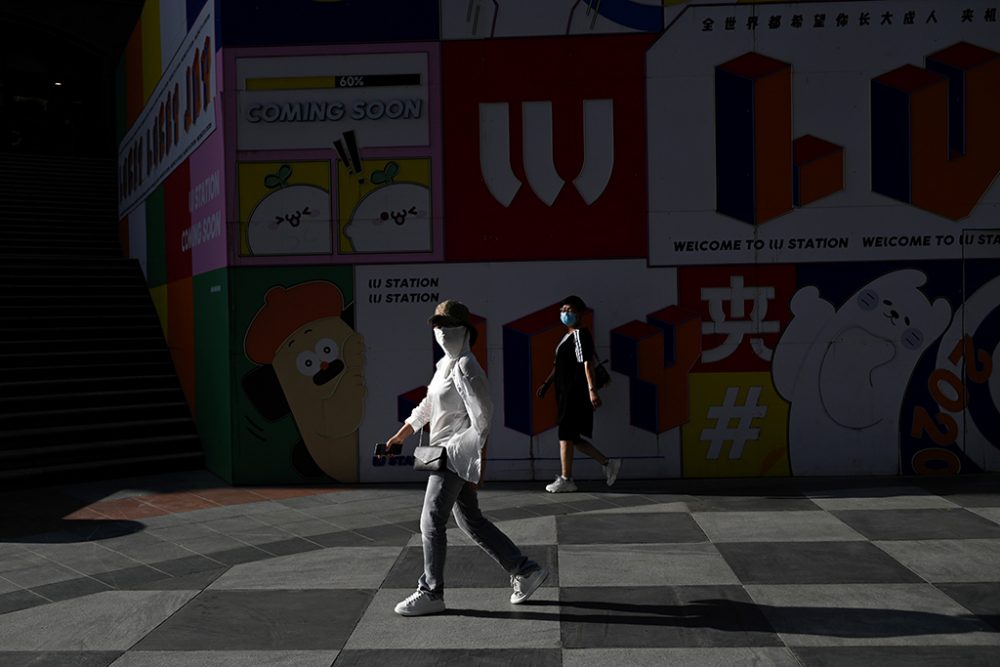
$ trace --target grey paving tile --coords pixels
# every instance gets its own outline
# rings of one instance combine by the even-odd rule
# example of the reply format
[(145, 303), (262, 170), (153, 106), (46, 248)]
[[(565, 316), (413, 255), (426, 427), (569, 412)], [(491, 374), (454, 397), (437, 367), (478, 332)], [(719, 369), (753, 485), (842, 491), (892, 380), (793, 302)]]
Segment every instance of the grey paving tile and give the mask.
[(134, 589), (148, 583), (169, 577), (167, 573), (149, 566), (142, 565), (110, 572), (95, 574), (95, 578), (117, 589)]
[(215, 560), (205, 557), (197, 555), (193, 555), (187, 557), (158, 562), (153, 565), (156, 569), (166, 573), (171, 576), (177, 577), (199, 572), (218, 569), (223, 564)]
[(75, 543), (69, 544), (30, 545), (29, 549), (35, 553), (51, 561), (63, 566), (84, 574), (93, 574), (130, 567), (139, 564), (135, 560), (116, 552), (96, 543)]
[(31, 588), (48, 584), (71, 580), (80, 577), (82, 573), (51, 562), (43, 562), (42, 564), (34, 565), (21, 569), (8, 571), (3, 573), (4, 578), (23, 588)]
[(566, 648), (735, 647), (762, 646), (780, 646), (780, 641), (756, 606), (739, 586), (692, 586), (648, 587), (597, 587), (561, 588), (560, 596), (562, 644)]
[(16, 652), (0, 651), (0, 665), (7, 667), (106, 667), (111, 664), (121, 655), (120, 651), (105, 652), (99, 651), (69, 651), (47, 652)]
[(996, 648), (984, 646), (921, 646), (877, 647), (796, 647), (792, 650), (804, 667), (912, 667), (916, 665), (923, 667), (995, 667), (998, 663)]
[(769, 512), (784, 511), (814, 511), (820, 509), (813, 501), (800, 494), (784, 494), (775, 496), (761, 495), (703, 495), (691, 496), (684, 499), (692, 512), (744, 512), (765, 511)]
[(412, 649), (415, 636), (423, 644), (436, 649), (487, 649), (558, 648), (560, 640), (557, 589), (541, 587), (527, 603), (515, 606), (509, 603), (510, 588), (486, 589), (451, 588), (444, 594), (448, 610), (441, 614), (415, 618), (398, 616), (393, 610), (396, 604), (411, 594), (415, 588), (412, 584), (404, 589), (381, 588), (375, 596), (344, 648), (348, 650), (367, 649)]
[(414, 533), (396, 525), (384, 525), (371, 527), (354, 529), (355, 532), (373, 541), (375, 545), (382, 546), (403, 546), (408, 542)]
[(1000, 526), (984, 518), (963, 509), (925, 509), (921, 510), (844, 510), (831, 512), (836, 516), (869, 539), (874, 540), (922, 540), (947, 539), (1000, 538)]
[(58, 601), (111, 590), (112, 586), (91, 577), (79, 577), (79, 578), (51, 584), (35, 587), (32, 591), (52, 601)]
[(619, 545), (568, 545), (559, 547), (560, 584), (565, 587), (604, 586), (666, 586), (700, 584), (739, 584), (740, 580), (712, 544), (623, 544)]
[(147, 564), (159, 561), (183, 557), (191, 555), (191, 551), (172, 543), (154, 537), (137, 534), (134, 539), (120, 538), (111, 544), (103, 540), (101, 545), (140, 563)]
[(333, 650), (299, 651), (269, 651), (265, 650), (245, 651), (195, 651), (174, 650), (170, 651), (129, 651), (112, 663), (111, 667), (297, 667), (329, 667), (337, 660), (339, 651)]
[(134, 648), (141, 651), (173, 650), (180, 646), (187, 650), (325, 650), (341, 648), (372, 598), (373, 591), (347, 590), (252, 591), (209, 590), (202, 593), (147, 635)]
[(8, 593), (13, 591), (22, 590), (22, 587), (0, 576), (0, 594)]
[(312, 541), (296, 537), (273, 542), (264, 543), (257, 545), (259, 549), (265, 551), (274, 556), (290, 555), (300, 553), (317, 550), (322, 548), (322, 546)]
[(291, 535), (302, 537), (309, 537), (313, 535), (328, 533), (336, 529), (336, 526), (322, 519), (305, 517), (297, 521), (279, 524), (282, 530)]
[(857, 541), (853, 542), (768, 542), (722, 543), (715, 545), (725, 560), (744, 584), (888, 583), (922, 583), (922, 579), (871, 543)]
[(974, 513), (995, 523), (1000, 524), (1000, 508), (994, 507), (987, 507), (983, 508), (969, 508), (969, 511)]
[(309, 540), (325, 547), (352, 546), (374, 546), (377, 541), (350, 530), (343, 530), (317, 535), (310, 536)]
[(367, 589), (378, 588), (401, 552), (399, 547), (339, 547), (274, 558), (234, 566), (212, 584), (211, 590), (342, 589), (354, 588)]
[(939, 584), (937, 587), (950, 597), (975, 614), (982, 620), (1000, 632), (1000, 582), (995, 581), (984, 583), (965, 583)]
[(904, 509), (954, 509), (958, 506), (947, 499), (915, 486), (877, 486), (879, 487), (836, 489), (806, 494), (816, 505), (826, 510), (856, 510), (860, 509), (877, 510)]
[(540, 515), (523, 507), (508, 507), (506, 508), (487, 509), (481, 508), (484, 514), (493, 521), (504, 521), (537, 517)]
[(8, 571), (19, 570), (34, 566), (50, 564), (51, 561), (16, 544), (17, 549), (12, 549), (0, 555), (0, 575), (4, 575)]
[(757, 512), (701, 512), (693, 514), (694, 519), (714, 543), (732, 542), (846, 541), (863, 540), (863, 536), (826, 511), (792, 511), (774, 512), (761, 511)]
[(563, 667), (607, 667), (613, 665), (627, 665), (631, 667), (662, 667), (666, 665), (682, 665), (686, 667), (800, 667), (799, 663), (788, 648), (780, 647), (751, 647), (723, 648), (634, 648), (610, 649), (568, 649), (563, 651)]
[[(445, 569), (445, 588), (498, 588), (510, 586), (509, 575), (490, 557), (479, 546), (463, 546), (449, 545)], [(383, 588), (416, 588), (417, 581), (423, 572), (423, 553), (421, 547), (407, 547), (385, 577)], [(550, 575), (542, 587), (559, 586), (558, 557), (557, 547), (550, 545), (536, 545), (529, 548), (523, 548), (523, 554), (549, 569)]]
[(228, 569), (223, 567), (216, 569), (196, 572), (179, 576), (173, 576), (165, 575), (161, 578), (148, 581), (137, 582), (126, 587), (129, 590), (184, 590), (199, 591), (205, 589)]
[(615, 544), (704, 542), (708, 539), (690, 515), (679, 513), (607, 514), (595, 513), (557, 517), (557, 531), (559, 544)]
[(110, 591), (9, 613), (0, 618), (0, 646), (17, 651), (97, 651), (126, 650), (179, 609), (196, 594), (191, 591)]
[(193, 553), (208, 556), (218, 551), (223, 551), (250, 546), (245, 542), (239, 540), (232, 537), (216, 533), (198, 537), (182, 538), (178, 539), (177, 545), (185, 550), (186, 555)]
[(621, 506), (616, 508), (596, 510), (592, 510), (587, 514), (639, 514), (662, 513), (689, 513), (689, 508), (686, 502), (671, 502), (669, 503), (651, 503), (628, 506)]
[[(495, 525), (501, 530), (516, 544), (522, 547), (541, 544), (556, 544), (556, 524), (554, 515), (544, 517), (532, 516), (531, 518), (503, 521), (496, 521)], [(448, 546), (474, 546), (475, 542), (450, 521), (447, 531)], [(406, 546), (422, 546), (422, 536), (418, 533), (412, 536)]]
[(8, 593), (0, 594), (0, 615), (10, 612), (28, 608), (48, 603), (50, 601), (28, 590), (19, 589)]
[(467, 666), (486, 667), (563, 667), (562, 652), (557, 649), (384, 649), (370, 649), (366, 650), (346, 650), (341, 653), (336, 664), (337, 667), (361, 667), (377, 665), (406, 665), (406, 667), (463, 667)]
[(948, 540), (877, 541), (875, 544), (898, 561), (928, 581), (933, 582), (979, 582), (1000, 581), (1000, 539), (959, 539)]
[(272, 558), (274, 555), (255, 547), (249, 546), (245, 546), (227, 550), (212, 552), (211, 559), (228, 566), (257, 561)]
[(941, 591), (928, 584), (838, 584), (834, 585), (746, 585), (745, 589), (759, 606), (787, 646), (880, 645), (884, 646), (951, 645), (1000, 645), (1000, 635)]

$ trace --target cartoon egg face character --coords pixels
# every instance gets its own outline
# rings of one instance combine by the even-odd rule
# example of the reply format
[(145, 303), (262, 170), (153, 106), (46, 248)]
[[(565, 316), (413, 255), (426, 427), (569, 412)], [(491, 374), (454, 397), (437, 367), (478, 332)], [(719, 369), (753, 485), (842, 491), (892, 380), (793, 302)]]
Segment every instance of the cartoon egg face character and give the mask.
[(348, 224), (344, 229), (344, 233), (351, 241), (355, 252), (428, 252), (432, 249), (431, 228), (431, 193), (429, 188), (421, 184), (403, 182), (386, 184), (372, 191), (362, 198), (352, 213)]
[(273, 190), (258, 203), (251, 214), (247, 229), (247, 238), (250, 251), (253, 255), (283, 255), (328, 254), (332, 252), (332, 239), (330, 215), (331, 206), (328, 192), (316, 186), (302, 184), (288, 185), (288, 180), (293, 172), (289, 165), (282, 165), (278, 172), (265, 177), (265, 185)]
[(343, 297), (337, 285), (324, 281), (311, 281), (288, 288), (272, 287), (265, 296), (265, 305), (259, 310), (248, 328), (244, 345), (247, 356), (257, 364), (271, 365), (308, 453), (323, 472), (340, 482), (353, 482), (358, 480), (358, 455), (357, 432), (363, 417), (366, 390), (364, 378), (365, 347), (363, 338), (342, 319)]
[(292, 333), (276, 351), (272, 364), (302, 434), (312, 433), (322, 438), (341, 438), (358, 430), (363, 412), (364, 390), (364, 345), (362, 337), (356, 333), (339, 317), (326, 317), (309, 322)]

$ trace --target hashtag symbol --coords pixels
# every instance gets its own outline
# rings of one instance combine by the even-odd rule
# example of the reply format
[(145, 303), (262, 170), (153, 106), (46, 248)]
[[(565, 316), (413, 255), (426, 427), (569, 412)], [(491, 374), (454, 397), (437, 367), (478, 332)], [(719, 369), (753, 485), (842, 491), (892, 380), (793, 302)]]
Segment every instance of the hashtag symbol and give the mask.
[[(740, 459), (746, 442), (758, 439), (760, 430), (753, 426), (753, 420), (764, 417), (767, 412), (767, 405), (756, 405), (761, 389), (757, 387), (750, 387), (744, 405), (736, 405), (739, 387), (729, 387), (727, 391), (722, 405), (709, 407), (708, 417), (715, 420), (714, 428), (703, 429), (700, 440), (710, 442), (706, 459), (714, 460), (719, 458), (723, 446), (727, 441), (731, 443), (728, 459)], [(730, 426), (735, 421), (736, 427)]]

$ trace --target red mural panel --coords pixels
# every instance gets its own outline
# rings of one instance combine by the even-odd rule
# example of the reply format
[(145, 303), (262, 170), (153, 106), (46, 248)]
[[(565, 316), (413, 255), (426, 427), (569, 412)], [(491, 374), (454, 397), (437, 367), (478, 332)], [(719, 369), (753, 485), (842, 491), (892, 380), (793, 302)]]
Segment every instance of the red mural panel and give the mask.
[(445, 254), (449, 261), (623, 258), (647, 256), (646, 215), (645, 51), (654, 39), (649, 35), (513, 39), (443, 43), (442, 50), (445, 158)]
[(681, 308), (700, 314), (703, 335), (701, 356), (693, 372), (747, 372), (768, 370), (773, 352), (782, 332), (791, 319), (789, 303), (796, 289), (795, 267), (786, 265), (758, 266), (685, 267), (678, 270), (678, 304)]
[(184, 243), (184, 232), (191, 227), (191, 217), (189, 203), (190, 181), (189, 161), (185, 160), (168, 176), (163, 185), (164, 193), (165, 240), (166, 248), (167, 274), (168, 283), (192, 276), (192, 256), (190, 248)]

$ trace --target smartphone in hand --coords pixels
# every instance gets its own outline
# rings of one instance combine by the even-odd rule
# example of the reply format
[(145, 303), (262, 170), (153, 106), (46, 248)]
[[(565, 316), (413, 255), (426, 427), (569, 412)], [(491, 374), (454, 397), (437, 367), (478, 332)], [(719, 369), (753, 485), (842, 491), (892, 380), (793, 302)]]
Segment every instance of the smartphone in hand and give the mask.
[(375, 457), (395, 456), (400, 455), (402, 451), (402, 443), (395, 443), (389, 447), (385, 442), (380, 442), (375, 444), (375, 448), (373, 453)]

